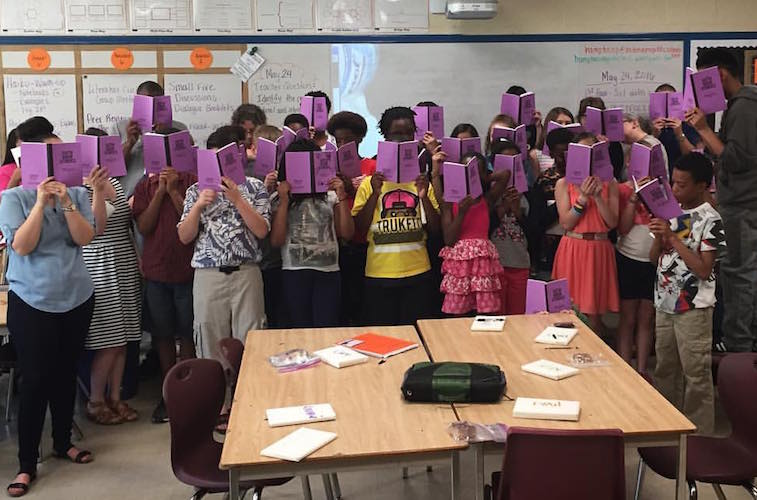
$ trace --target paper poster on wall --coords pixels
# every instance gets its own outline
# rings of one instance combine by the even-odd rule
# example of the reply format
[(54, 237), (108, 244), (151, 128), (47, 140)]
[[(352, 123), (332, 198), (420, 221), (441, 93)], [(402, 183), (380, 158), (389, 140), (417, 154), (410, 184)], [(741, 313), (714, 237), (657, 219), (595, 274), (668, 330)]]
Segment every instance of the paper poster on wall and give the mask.
[(66, 28), (68, 32), (99, 33), (118, 33), (127, 32), (129, 28), (127, 13), (127, 0), (65, 0), (65, 12)]
[(194, 0), (194, 27), (196, 32), (209, 33), (232, 33), (238, 31), (249, 32), (253, 31), (252, 10), (252, 0)]
[(429, 9), (428, 0), (374, 0), (374, 22), (376, 31), (402, 32), (423, 31), (427, 31), (429, 26)]
[(52, 34), (65, 32), (63, 10), (63, 0), (35, 0), (31, 1), (7, 0), (0, 0), (0, 29), (4, 32), (29, 33), (31, 34), (38, 33)]
[(316, 2), (317, 14), (316, 22), (318, 31), (350, 32), (369, 31), (373, 29), (371, 2), (370, 0), (355, 0), (348, 2), (344, 0), (319, 0)]
[(311, 31), (315, 29), (314, 14), (314, 0), (256, 0), (256, 24), (258, 32), (280, 32), (282, 33), (300, 31)]
[(55, 133), (65, 141), (72, 141), (77, 133), (77, 102), (76, 81), (74, 75), (10, 75), (6, 74), (3, 81), (4, 85), (6, 130), (10, 130), (14, 128), (20, 123), (33, 116), (45, 116), (53, 124)]
[(242, 84), (236, 76), (231, 74), (205, 74), (201, 75), (189, 74), (166, 74), (164, 78), (165, 94), (171, 96), (173, 111), (173, 119), (187, 125), (196, 145), (204, 148), (208, 136), (219, 127), (230, 123), (232, 112), (242, 103)]
[(131, 27), (133, 32), (159, 33), (192, 32), (191, 5), (191, 0), (131, 0), (132, 10)]
[(91, 74), (82, 76), (82, 88), (83, 128), (96, 127), (109, 132), (113, 131), (117, 123), (130, 118), (132, 113), (133, 98), (140, 83), (147, 80), (157, 80), (156, 75), (143, 74), (137, 75), (122, 74), (114, 75)]

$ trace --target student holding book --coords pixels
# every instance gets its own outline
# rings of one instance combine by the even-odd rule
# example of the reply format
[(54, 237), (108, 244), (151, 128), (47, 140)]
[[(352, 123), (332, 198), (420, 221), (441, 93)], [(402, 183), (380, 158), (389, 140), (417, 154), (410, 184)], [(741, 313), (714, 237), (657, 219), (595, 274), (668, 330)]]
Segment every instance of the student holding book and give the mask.
[[(617, 142), (610, 142), (610, 157), (616, 179), (623, 179), (622, 175), (625, 164), (624, 152), (621, 144)], [(598, 97), (584, 97), (579, 103), (579, 109), (576, 117), (578, 122), (584, 127), (586, 123), (586, 108), (593, 107), (602, 110), (607, 109), (603, 100)], [(599, 140), (604, 140), (607, 138), (602, 137), (598, 137)]]
[[(238, 185), (227, 177), (223, 177), (219, 192), (209, 189), (200, 190), (197, 182), (187, 189), (182, 214), (177, 228), (179, 240), (186, 245), (195, 244), (191, 265), (194, 269), (193, 298), (195, 344), (198, 357), (215, 359), (222, 362), (224, 358), (217, 343), (223, 338), (232, 336), (244, 341), (247, 331), (266, 327), (262, 274), (258, 265), (262, 257), (259, 240), (265, 238), (270, 228), (270, 200), (263, 182), (248, 176), (244, 184)], [(235, 142), (233, 136), (220, 129), (209, 136), (207, 143), (208, 149), (218, 149)]]
[(714, 394), (711, 370), (712, 320), (715, 297), (715, 279), (713, 268), (717, 252), (726, 244), (721, 216), (703, 199), (713, 174), (711, 162), (698, 152), (680, 157), (673, 170), (673, 193), (684, 214), (670, 221), (654, 218), (648, 226), (655, 236), (650, 252), (650, 259), (658, 264), (655, 293), (656, 321), (656, 358), (655, 381), (660, 392), (695, 424), (699, 433), (708, 434), (714, 430)]
[[(334, 327), (339, 325), (341, 279), (339, 264), (339, 239), (351, 239), (354, 232), (354, 224), (347, 199), (344, 180), (337, 176), (330, 180), (328, 193), (322, 194), (290, 194), (290, 183), (286, 180), (287, 168), (287, 155), (285, 152), (280, 163), (280, 182), (278, 186), (279, 204), (274, 216), (271, 232), (271, 244), (281, 249), (283, 294), (287, 307), (290, 326), (296, 328), (321, 327)], [(297, 140), (287, 148), (287, 152), (315, 152), (321, 150), (314, 141)]]
[[(70, 440), (76, 390), (76, 372), (94, 307), (94, 287), (82, 256), (82, 246), (87, 245), (95, 236), (94, 219), (86, 190), (81, 187), (68, 187), (50, 177), (41, 182), (35, 190), (17, 187), (4, 191), (0, 211), (0, 230), (8, 243), (9, 263), (7, 278), (9, 284), (7, 322), (22, 378), (18, 411), (18, 446), (19, 472), (7, 489), (9, 497), (25, 496), (36, 476), (40, 442), (48, 404), (53, 418), (53, 447), (55, 455), (79, 464), (89, 463), (94, 459), (92, 453), (75, 447)], [(62, 142), (48, 131), (40, 138), (25, 136), (25, 141), (51, 143)]]
[[(601, 336), (603, 329), (601, 315), (608, 311), (615, 312), (619, 310), (617, 271), (613, 247), (608, 238), (608, 232), (616, 227), (618, 222), (618, 189), (616, 180), (602, 182), (597, 176), (588, 176), (579, 187), (570, 183), (564, 178), (558, 180), (555, 187), (555, 194), (560, 224), (566, 232), (559, 245), (555, 256), (552, 279), (568, 279), (571, 298), (579, 311), (588, 316), (591, 328)], [(576, 137), (576, 142), (589, 146), (597, 142), (596, 136), (589, 133), (583, 133)]]
[[(491, 146), (493, 139), (493, 130), (496, 128), (515, 128), (517, 125), (513, 118), (503, 114), (499, 114), (494, 116), (488, 127), (484, 145), (485, 156), (491, 155)], [(488, 170), (493, 170), (493, 167)]]
[(284, 122), (284, 126), (290, 128), (294, 133), (302, 129), (309, 129), (309, 123), (306, 117), (299, 113), (293, 113), (286, 116)]
[[(653, 131), (653, 135), (662, 143), (667, 154), (669, 165), (672, 171), (672, 166), (680, 156), (691, 153), (696, 149), (702, 149), (704, 146), (699, 135), (692, 126), (676, 117), (659, 117), (652, 121)], [(662, 84), (655, 89), (655, 92), (662, 92), (669, 93), (676, 92), (675, 88), (669, 84)]]
[(6, 151), (2, 167), (0, 167), (0, 192), (18, 186), (21, 182), (21, 171), (16, 162), (12, 152), (14, 148), (19, 147), (24, 140), (28, 141), (34, 139), (51, 134), (53, 134), (53, 125), (44, 117), (37, 116), (27, 119), (9, 132), (6, 142)]
[[(440, 219), (433, 187), (429, 186), (428, 177), (422, 173), (414, 182), (396, 183), (386, 181), (383, 175), (378, 173), (365, 178), (357, 192), (352, 212), (357, 228), (362, 231), (367, 231), (369, 244), (366, 267), (365, 304), (364, 321), (368, 324), (383, 325), (413, 324), (417, 319), (431, 316), (435, 312), (432, 305), (434, 290), (430, 269), (429, 257), (425, 245), (426, 231), (435, 232), (440, 231)], [(397, 142), (413, 141), (416, 129), (413, 111), (405, 106), (386, 109), (380, 120), (379, 129), (385, 140)]]
[(545, 154), (546, 137), (551, 121), (564, 126), (575, 123), (574, 115), (566, 108), (562, 107), (555, 107), (548, 112), (540, 129), (541, 132), (538, 137), (535, 146), (529, 153), (532, 157), (532, 161), (538, 163), (540, 173), (545, 171), (554, 164), (554, 160), (549, 154)]
[(717, 197), (729, 248), (720, 264), (720, 277), (724, 293), (724, 310), (723, 327), (725, 348), (731, 352), (757, 351), (757, 254), (754, 250), (757, 246), (757, 140), (757, 86), (741, 84), (738, 61), (735, 56), (726, 49), (715, 48), (700, 51), (697, 60), (697, 69), (717, 67), (728, 104), (728, 108), (722, 116), (720, 134), (714, 134), (701, 110), (695, 109), (686, 111), (686, 119), (699, 133), (708, 150), (720, 159), (717, 180)]
[[(623, 122), (624, 142), (630, 145), (637, 142), (642, 142), (650, 148), (657, 145), (663, 145), (660, 140), (647, 132), (641, 125), (642, 118), (637, 115), (629, 113), (625, 113)], [(667, 172), (669, 162), (667, 152), (664, 146), (662, 150)], [(628, 181), (634, 182), (629, 175), (623, 177)]]
[[(316, 130), (313, 126), (311, 132), (312, 138), (321, 149), (325, 147), (327, 142), (329, 142), (329, 137), (326, 130)], [(329, 96), (324, 92), (320, 90), (312, 91), (305, 94), (306, 97), (319, 97), (325, 99), (327, 113), (330, 114), (332, 105)]]
[(258, 127), (266, 125), (267, 119), (264, 111), (258, 105), (245, 103), (238, 106), (231, 116), (231, 125), (242, 127), (245, 132), (245, 143), (248, 151), (254, 143), (253, 135)]

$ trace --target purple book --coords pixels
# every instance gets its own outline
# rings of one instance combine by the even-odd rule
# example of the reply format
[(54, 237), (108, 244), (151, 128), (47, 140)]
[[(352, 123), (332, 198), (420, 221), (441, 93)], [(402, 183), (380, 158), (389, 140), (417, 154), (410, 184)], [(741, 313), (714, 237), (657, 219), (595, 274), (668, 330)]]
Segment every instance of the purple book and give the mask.
[(527, 283), (526, 300), (526, 314), (531, 314), (547, 312), (556, 313), (571, 309), (571, 303), (568, 283), (566, 279), (555, 280), (548, 282), (529, 279)]
[(198, 187), (200, 191), (208, 189), (218, 192), (221, 192), (221, 172), (216, 151), (203, 149), (197, 150), (197, 165)]
[(457, 203), (461, 201), (467, 194), (468, 196), (466, 166), (461, 164), (450, 162), (444, 162), (442, 166), (442, 170), (444, 190), (444, 201), (451, 203)]
[(609, 142), (604, 141), (593, 144), (592, 148), (591, 161), (591, 169), (592, 175), (599, 177), (602, 181), (607, 182), (611, 181), (614, 177), (613, 165), (612, 165), (609, 152)]
[(465, 166), (467, 181), (467, 186), (468, 194), (474, 199), (476, 199), (483, 195), (483, 189), (479, 171), (478, 159), (472, 157)]
[(590, 106), (586, 108), (585, 113), (586, 113), (585, 118), (584, 127), (586, 131), (595, 135), (603, 135), (603, 126), (602, 111), (601, 109)]
[(337, 151), (338, 148), (331, 142), (327, 141), (324, 145), (323, 147), (323, 151), (330, 151), (334, 152)]
[(185, 130), (164, 136), (167, 142), (168, 154), (167, 160), (169, 165), (180, 172), (187, 172), (194, 173), (196, 169), (192, 147), (192, 141), (190, 133)]
[(313, 193), (324, 193), (328, 191), (330, 181), (336, 177), (337, 173), (337, 153), (333, 151), (319, 151), (313, 153)]
[(388, 181), (398, 183), (403, 183), (414, 182), (416, 178), (420, 175), (420, 168), (418, 152), (418, 141), (409, 141), (400, 143), (384, 141), (378, 142), (377, 167), (376, 171), (383, 173)]
[(518, 146), (522, 154), (526, 153), (528, 149), (526, 127), (525, 125), (520, 125), (513, 129), (508, 127), (494, 127), (492, 130), (492, 139), (496, 140), (500, 138), (504, 138)]
[(319, 131), (325, 131), (327, 127), (328, 117), (328, 112), (325, 97), (320, 97), (304, 96), (301, 98), (300, 111), (308, 120), (309, 124)]
[(638, 143), (634, 143), (631, 147), (631, 154), (628, 169), (629, 176), (633, 179), (640, 180), (645, 177), (661, 177), (667, 180), (668, 174), (663, 153), (662, 146), (658, 144), (650, 148)]
[(431, 106), (416, 106), (411, 109), (416, 113), (415, 118), (416, 129), (415, 139), (421, 141), (425, 132), (430, 131), (438, 139), (444, 137), (444, 108), (439, 106), (429, 107)]
[(535, 109), (535, 96), (533, 92), (528, 92), (521, 95), (510, 94), (506, 93), (502, 95), (501, 104), (501, 113), (509, 116), (519, 124), (529, 125), (533, 123), (533, 117)]
[(687, 67), (685, 70), (684, 80), (683, 101), (683, 108), (684, 112), (694, 109), (697, 105), (692, 84), (692, 75), (696, 72), (691, 68)]
[(550, 152), (546, 140), (546, 136), (553, 130), (560, 128), (566, 128), (570, 130), (576, 135), (583, 132), (584, 128), (578, 123), (574, 123), (566, 125), (562, 125), (554, 121), (550, 121), (547, 127), (544, 144), (542, 151), (544, 155), (550, 156)]
[(441, 139), (442, 150), (447, 156), (447, 161), (458, 162), (466, 155), (472, 153), (481, 153), (481, 141), (479, 137), (466, 138), (462, 139), (458, 138), (445, 137)]
[(286, 179), (290, 185), (292, 194), (310, 194), (312, 191), (312, 152), (285, 152), (286, 174)]
[(81, 144), (75, 143), (61, 143), (48, 145), (49, 149), (48, 159), (52, 160), (53, 173), (55, 180), (64, 184), (68, 187), (82, 186)]
[(159, 96), (153, 97), (136, 94), (134, 97), (132, 115), (132, 120), (137, 121), (143, 133), (153, 130), (154, 125), (159, 124), (169, 127), (172, 123), (172, 109), (170, 96)]
[(253, 171), (254, 176), (263, 179), (269, 173), (277, 170), (277, 161), (278, 157), (277, 146), (275, 142), (259, 137), (256, 144), (256, 152), (257, 150)]
[(54, 175), (51, 162), (49, 162), (47, 144), (43, 143), (22, 142), (21, 147), (21, 157), (20, 161), (21, 171), (21, 184), (23, 188), (33, 190), (37, 188), (39, 184), (47, 178)]
[(361, 160), (358, 152), (358, 148), (356, 142), (350, 142), (339, 148), (336, 153), (339, 170), (339, 172), (349, 178), (354, 178), (362, 175), (361, 164), (360, 166)]
[(602, 118), (604, 134), (610, 142), (621, 142), (624, 140), (623, 113), (623, 108), (611, 108), (602, 111)]
[(637, 188), (636, 192), (646, 207), (655, 217), (666, 220), (673, 219), (683, 214), (679, 204), (673, 195), (672, 190), (668, 182), (659, 178), (655, 178), (642, 186)]
[(651, 154), (649, 168), (649, 177), (660, 177), (663, 179), (668, 180), (668, 170), (666, 165), (663, 147), (661, 144), (655, 144), (651, 149)]
[(659, 118), (668, 118), (668, 92), (653, 92), (649, 94), (649, 118), (651, 122)]
[(696, 72), (691, 75), (692, 88), (697, 106), (704, 114), (710, 114), (727, 109), (727, 101), (725, 97), (719, 72), (718, 67), (709, 67)]
[(508, 186), (514, 186), (520, 194), (528, 191), (527, 181), (525, 172), (523, 168), (522, 156), (521, 154), (511, 155), (505, 155), (497, 154), (494, 159), (494, 163), (493, 167), (495, 172), (505, 170), (510, 171), (510, 178), (508, 182)]
[(683, 121), (685, 118), (685, 114), (683, 102), (683, 92), (667, 92), (667, 118), (674, 118)]
[(153, 124), (155, 125), (159, 124), (169, 128), (173, 122), (171, 96), (159, 96), (153, 97)]
[(568, 147), (566, 158), (566, 173), (565, 178), (567, 182), (575, 185), (580, 186), (583, 182), (591, 173), (592, 147), (576, 143), (571, 143)]
[(96, 138), (98, 139), (98, 161), (100, 166), (107, 171), (110, 177), (121, 177), (127, 175), (126, 165), (123, 152), (123, 149), (120, 137), (116, 136), (101, 136)]
[(142, 135), (143, 147), (143, 155), (145, 170), (147, 174), (157, 174), (169, 164), (169, 154), (165, 136), (161, 134), (150, 133), (146, 133)]
[(222, 175), (229, 178), (237, 185), (243, 185), (246, 181), (244, 169), (240, 160), (240, 153), (238, 145), (235, 143), (231, 143), (215, 151)]
[(99, 164), (99, 154), (98, 150), (99, 146), (98, 141), (98, 137), (96, 136), (77, 134), (75, 138), (76, 142), (80, 144), (81, 150), (82, 175), (85, 177), (89, 175), (92, 169)]

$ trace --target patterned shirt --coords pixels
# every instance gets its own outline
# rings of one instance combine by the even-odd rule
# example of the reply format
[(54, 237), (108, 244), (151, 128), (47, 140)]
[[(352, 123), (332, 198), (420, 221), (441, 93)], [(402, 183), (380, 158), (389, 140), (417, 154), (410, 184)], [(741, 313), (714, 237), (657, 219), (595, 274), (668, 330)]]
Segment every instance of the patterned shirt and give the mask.
[[(713, 270), (707, 280), (700, 280), (687, 266), (683, 259), (675, 249), (671, 248), (663, 251), (658, 260), (655, 293), (655, 307), (661, 311), (673, 314), (683, 313), (696, 308), (707, 308), (715, 305), (715, 275)], [(717, 251), (725, 248), (725, 236), (721, 216), (706, 202), (694, 209), (684, 210), (684, 214), (671, 221), (671, 231), (691, 250), (701, 252)]]
[[(191, 264), (193, 268), (207, 268), (240, 265), (246, 263), (259, 263), (262, 257), (262, 253), (258, 240), (247, 226), (239, 212), (223, 193), (219, 192), (215, 200), (204, 209), (200, 217), (200, 225)], [(269, 196), (262, 182), (247, 176), (247, 183), (237, 186), (242, 196), (266, 221), (270, 230), (270, 207)], [(199, 193), (198, 183), (194, 183), (186, 192), (183, 212), (179, 223), (183, 222), (198, 199)]]

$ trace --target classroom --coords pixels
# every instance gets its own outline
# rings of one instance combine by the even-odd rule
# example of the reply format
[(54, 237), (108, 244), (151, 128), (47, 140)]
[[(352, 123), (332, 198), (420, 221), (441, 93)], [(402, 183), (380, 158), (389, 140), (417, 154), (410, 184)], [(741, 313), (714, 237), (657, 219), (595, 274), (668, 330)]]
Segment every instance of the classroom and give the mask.
[(6, 496), (61, 500), (114, 499), (540, 500), (757, 499), (757, 114), (757, 3), (746, 0), (668, 0), (630, 3), (546, 0), (530, 5), (492, 0), (0, 0), (0, 405), (0, 473), (7, 481)]

